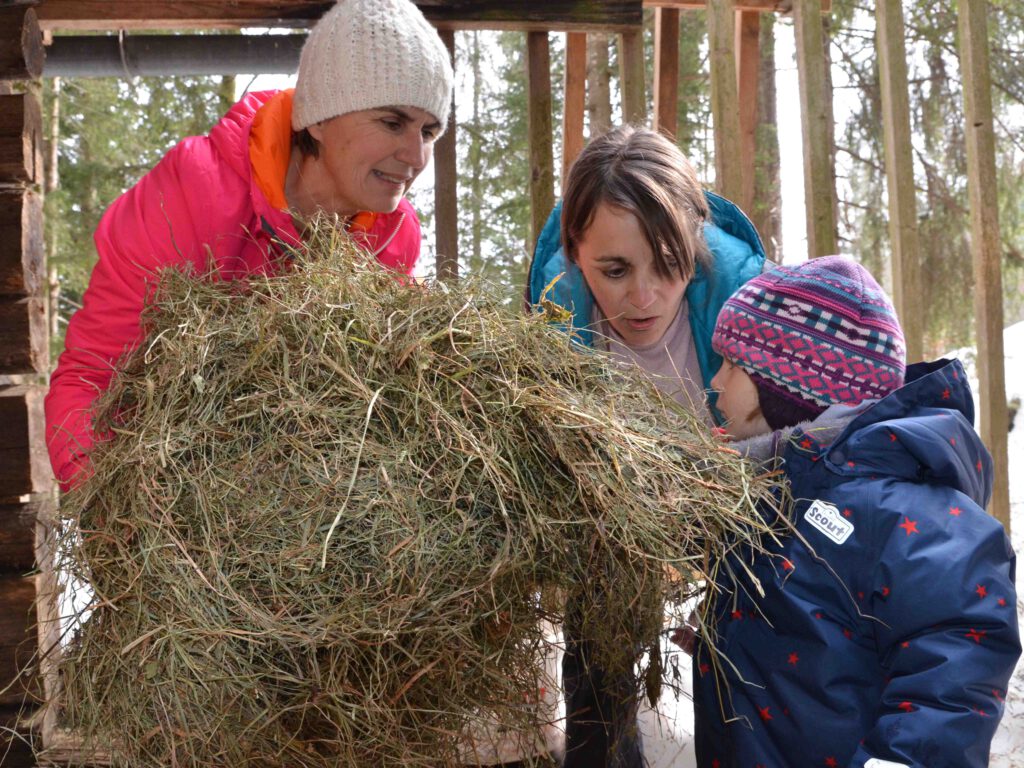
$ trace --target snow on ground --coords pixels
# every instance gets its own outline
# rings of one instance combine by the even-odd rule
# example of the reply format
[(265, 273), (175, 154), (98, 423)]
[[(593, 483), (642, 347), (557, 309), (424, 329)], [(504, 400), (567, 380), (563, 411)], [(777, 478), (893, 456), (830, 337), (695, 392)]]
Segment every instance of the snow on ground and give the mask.
[[(684, 682), (677, 700), (669, 693), (664, 693), (658, 713), (645, 709), (641, 714), (641, 727), (644, 734), (644, 749), (652, 768), (695, 768), (692, 739), (693, 727), (693, 714), (690, 694), (688, 657), (678, 654), (680, 673)], [(1005, 710), (992, 746), (990, 768), (1024, 768), (1024, 661), (1016, 669), (1007, 692)], [(1024, 553), (1024, 412), (1017, 416), (1015, 428), (1009, 433), (1008, 448), (1011, 509), (1011, 539), (1015, 553)], [(1007, 398), (1024, 400), (1024, 321), (1006, 329), (1004, 335)], [(1017, 610), (1020, 623), (1024, 627), (1024, 565), (1018, 567), (1016, 578), (1018, 598)], [(952, 353), (963, 361), (977, 393), (973, 350), (958, 350)]]

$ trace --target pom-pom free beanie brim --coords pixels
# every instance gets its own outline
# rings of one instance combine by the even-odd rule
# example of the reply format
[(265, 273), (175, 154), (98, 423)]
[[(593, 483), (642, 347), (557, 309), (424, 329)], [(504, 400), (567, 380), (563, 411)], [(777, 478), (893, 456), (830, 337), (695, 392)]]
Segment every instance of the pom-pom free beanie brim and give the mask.
[(749, 373), (756, 384), (769, 427), (781, 428), (772, 422), (802, 420), (835, 404), (852, 406), (869, 399), (879, 399), (902, 385), (905, 373), (905, 342), (894, 308), (885, 293), (867, 270), (851, 259), (838, 256), (816, 258), (796, 266), (779, 266), (747, 282), (725, 303), (719, 315), (712, 341), (714, 350)]
[(312, 29), (301, 52), (292, 116), (292, 129), (298, 130), (342, 114), (388, 106), (407, 106), (422, 109), (437, 118), (443, 131), (447, 123), (452, 93), (453, 75), (448, 51), (435, 30), (410, 0), (339, 0)]

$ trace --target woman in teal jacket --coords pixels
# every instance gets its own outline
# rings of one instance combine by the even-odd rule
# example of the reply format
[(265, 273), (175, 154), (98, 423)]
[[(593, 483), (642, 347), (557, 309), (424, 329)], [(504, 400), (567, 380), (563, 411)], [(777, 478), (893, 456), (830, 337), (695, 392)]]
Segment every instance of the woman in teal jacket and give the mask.
[[(693, 167), (672, 142), (656, 132), (627, 126), (615, 129), (587, 145), (570, 170), (561, 204), (555, 208), (540, 236), (530, 269), (527, 294), (531, 306), (550, 302), (564, 309), (580, 343), (606, 350), (623, 363), (637, 365), (649, 373), (664, 392), (712, 421), (719, 421), (709, 386), (722, 361), (710, 346), (718, 311), (735, 290), (764, 269), (764, 248), (751, 222), (734, 204), (701, 188)], [(588, 664), (589, 647), (577, 630), (579, 601), (569, 598), (563, 677), (567, 703), (565, 767), (598, 768), (603, 765), (638, 767), (643, 763), (641, 744), (635, 732), (635, 697), (628, 681), (606, 679), (602, 671)]]

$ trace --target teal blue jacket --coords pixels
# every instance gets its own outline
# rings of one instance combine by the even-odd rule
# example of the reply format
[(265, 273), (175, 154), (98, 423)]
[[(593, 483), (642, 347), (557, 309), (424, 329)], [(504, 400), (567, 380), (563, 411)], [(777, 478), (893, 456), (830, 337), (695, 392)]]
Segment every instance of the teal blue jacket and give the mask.
[[(705, 192), (711, 212), (711, 221), (705, 225), (705, 236), (712, 259), (713, 266), (709, 273), (699, 266), (685, 293), (689, 309), (689, 319), (705, 390), (710, 391), (710, 381), (721, 366), (721, 357), (711, 349), (711, 339), (719, 311), (724, 303), (738, 288), (763, 270), (765, 258), (762, 242), (749, 218), (733, 203), (711, 192)], [(560, 226), (561, 202), (553, 210), (540, 235), (529, 270), (528, 295), (531, 305), (538, 304), (546, 287), (559, 275), (563, 275), (552, 287), (545, 298), (569, 310), (573, 316), (573, 328), (584, 344), (592, 345), (591, 317), (593, 298), (578, 267), (568, 262), (562, 249)], [(715, 399), (712, 392), (709, 399), (713, 409)]]

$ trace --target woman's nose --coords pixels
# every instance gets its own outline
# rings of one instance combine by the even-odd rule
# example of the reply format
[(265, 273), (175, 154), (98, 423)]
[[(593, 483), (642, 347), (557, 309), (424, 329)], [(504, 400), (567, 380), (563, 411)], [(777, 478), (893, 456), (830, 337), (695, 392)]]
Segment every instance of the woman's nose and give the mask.
[(432, 153), (433, 142), (426, 140), (418, 129), (411, 129), (403, 136), (399, 147), (395, 155), (397, 159), (418, 171), (423, 169), (429, 161)]
[(646, 309), (654, 303), (656, 299), (656, 293), (650, 280), (640, 279), (635, 286), (631, 296), (631, 303), (638, 309)]

